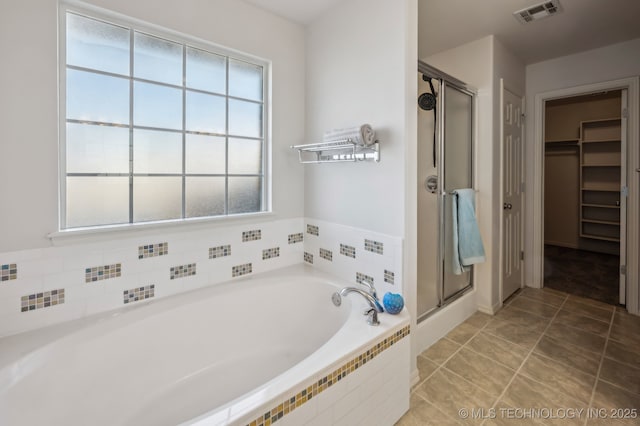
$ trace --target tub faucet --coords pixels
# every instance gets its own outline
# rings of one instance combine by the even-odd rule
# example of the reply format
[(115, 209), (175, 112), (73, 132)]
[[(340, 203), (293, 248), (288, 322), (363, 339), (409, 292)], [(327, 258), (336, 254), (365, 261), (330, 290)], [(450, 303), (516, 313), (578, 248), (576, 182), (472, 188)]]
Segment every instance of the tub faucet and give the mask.
[(355, 287), (344, 287), (339, 293), (335, 293), (333, 297), (334, 304), (338, 307), (341, 303), (341, 298), (351, 293), (355, 293), (359, 294), (367, 300), (370, 306), (364, 313), (368, 318), (367, 322), (371, 325), (379, 325), (378, 316), (377, 314), (384, 312), (384, 310), (376, 298), (371, 295), (370, 293)]

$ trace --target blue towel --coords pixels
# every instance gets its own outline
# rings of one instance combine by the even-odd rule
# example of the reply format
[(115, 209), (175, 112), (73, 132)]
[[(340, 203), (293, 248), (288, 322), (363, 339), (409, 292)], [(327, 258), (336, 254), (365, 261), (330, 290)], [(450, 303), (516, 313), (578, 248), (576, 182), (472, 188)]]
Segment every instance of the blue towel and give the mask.
[(452, 208), (453, 232), (453, 270), (454, 274), (459, 275), (468, 270), (472, 264), (481, 263), (485, 261), (485, 254), (475, 215), (475, 191), (472, 189), (458, 189), (453, 192)]

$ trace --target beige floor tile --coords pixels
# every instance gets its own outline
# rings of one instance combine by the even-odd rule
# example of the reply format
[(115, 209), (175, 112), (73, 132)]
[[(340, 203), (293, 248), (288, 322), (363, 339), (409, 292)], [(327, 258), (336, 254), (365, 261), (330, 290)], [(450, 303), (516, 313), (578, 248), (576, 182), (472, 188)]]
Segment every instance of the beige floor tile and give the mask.
[(606, 357), (616, 360), (616, 361), (628, 364), (637, 368), (640, 368), (640, 351), (638, 346), (634, 346), (628, 345), (618, 342), (614, 340), (609, 340), (607, 344), (606, 353)]
[(497, 363), (486, 357), (463, 347), (460, 351), (455, 354), (445, 365), (444, 367), (463, 377), (484, 390), (490, 393), (497, 398), (500, 395), (515, 373), (516, 371)]
[(616, 312), (613, 321), (612, 330), (611, 328), (610, 338), (630, 346), (640, 347), (640, 317), (635, 316), (624, 312)]
[(474, 337), (466, 346), (476, 352), (486, 356), (502, 364), (515, 370), (519, 368), (529, 351), (523, 347), (487, 333), (483, 331)]
[(640, 395), (640, 368), (635, 368), (625, 364), (622, 364), (609, 358), (605, 358), (602, 365), (599, 378), (615, 385), (623, 388), (630, 392)]
[(506, 320), (494, 319), (485, 327), (484, 331), (491, 334), (502, 338), (510, 342), (518, 344), (522, 346), (526, 349), (531, 349), (537, 342), (546, 327), (546, 323), (534, 323), (527, 325), (514, 323)]
[(598, 370), (600, 362), (600, 355), (593, 352), (586, 351), (580, 347), (561, 340), (555, 339), (544, 335), (534, 350), (534, 352), (545, 356), (566, 365), (595, 376)]
[(453, 341), (462, 345), (472, 338), (478, 331), (479, 329), (476, 327), (467, 323), (462, 323), (448, 333), (445, 337)]
[(584, 403), (589, 404), (596, 379), (596, 377), (585, 373), (581, 371), (564, 365), (549, 358), (533, 353), (527, 360), (519, 372), (541, 383), (572, 396)]
[[(456, 420), (460, 419), (459, 412), (462, 408), (470, 409), (475, 408), (481, 408), (488, 409), (492, 407), (495, 398), (480, 388), (446, 369), (439, 369), (428, 379), (421, 386), (417, 388), (415, 392), (430, 402), (443, 412)], [(464, 420), (464, 423), (480, 424), (481, 419), (475, 419), (469, 418)]]
[(394, 425), (399, 426), (456, 426), (460, 424), (455, 420), (446, 415), (431, 404), (416, 394), (411, 395), (410, 410)]
[(417, 358), (417, 365), (419, 373), (419, 380), (422, 381), (434, 372), (439, 366), (435, 363), (424, 356), (420, 355)]
[(602, 353), (605, 342), (605, 338), (576, 328), (556, 323), (552, 323), (545, 333), (549, 337), (579, 346), (587, 350), (597, 353)]
[(522, 296), (540, 301), (550, 305), (556, 306), (560, 306), (567, 299), (567, 295), (561, 292), (546, 288), (542, 289), (536, 289), (528, 287), (522, 290)]
[(523, 296), (518, 298), (511, 303), (510, 307), (516, 308), (546, 318), (553, 317), (558, 311), (559, 307), (547, 304), (537, 300), (529, 298), (523, 295)]
[(611, 309), (603, 309), (599, 307), (588, 304), (582, 303), (575, 299), (568, 299), (563, 306), (562, 305), (563, 310), (569, 311), (603, 321), (608, 322), (610, 321), (613, 313), (613, 306), (611, 306)]
[(476, 312), (464, 322), (464, 323), (468, 324), (477, 328), (481, 328), (485, 326), (493, 317), (490, 315), (480, 312)]
[(594, 299), (582, 297), (576, 295), (570, 294), (568, 297), (568, 301), (575, 301), (580, 303), (597, 307), (606, 310), (610, 312), (614, 310), (615, 306)]
[(619, 409), (629, 408), (631, 409), (636, 408), (640, 412), (640, 395), (632, 393), (624, 389), (599, 380), (596, 386), (596, 389), (592, 406), (596, 408)]
[(609, 323), (595, 319), (562, 309), (553, 320), (553, 322), (581, 329), (600, 336), (606, 337), (609, 331)]
[(500, 400), (496, 405), (493, 412), (495, 417), (487, 420), (483, 424), (483, 426), (502, 426), (523, 425), (527, 426), (538, 425), (544, 425), (544, 423), (541, 419), (527, 418), (514, 407), (512, 407)]
[[(519, 374), (518, 374), (506, 391), (502, 399), (505, 403), (513, 407), (525, 409), (530, 409), (534, 408), (539, 409), (545, 408), (550, 410), (569, 407), (576, 408), (587, 408), (588, 404), (581, 403), (573, 398), (569, 397), (563, 392), (559, 390), (551, 388)], [(585, 421), (578, 419), (564, 419), (563, 424), (570, 425), (582, 425)]]
[(424, 351), (421, 355), (426, 357), (437, 364), (440, 365), (450, 357), (453, 353), (459, 349), (461, 345), (450, 340), (446, 338), (442, 338), (437, 342), (433, 345)]
[(508, 321), (514, 324), (525, 325), (525, 326), (533, 324), (544, 324), (545, 326), (549, 323), (550, 319), (520, 309), (513, 306), (514, 302), (510, 305), (499, 310), (494, 317), (494, 320), (501, 320)]

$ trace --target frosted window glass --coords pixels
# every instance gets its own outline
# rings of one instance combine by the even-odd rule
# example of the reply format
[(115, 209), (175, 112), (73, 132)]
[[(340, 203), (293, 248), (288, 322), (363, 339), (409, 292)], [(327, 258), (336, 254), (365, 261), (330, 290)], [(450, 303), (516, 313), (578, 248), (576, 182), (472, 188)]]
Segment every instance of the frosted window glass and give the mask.
[(181, 218), (182, 192), (182, 177), (134, 177), (133, 184), (133, 193), (134, 197), (133, 204), (134, 222), (139, 222), (163, 220), (176, 219)]
[(139, 126), (174, 129), (182, 129), (182, 90), (154, 84), (138, 82), (134, 82), (134, 125)]
[(229, 139), (229, 143), (228, 147), (229, 151), (229, 174), (260, 174), (262, 169), (262, 140), (240, 139)]
[(195, 174), (225, 174), (225, 138), (201, 135), (188, 134), (186, 137), (186, 173)]
[(129, 124), (129, 79), (106, 76), (94, 73), (67, 69), (67, 118), (81, 120), (120, 124)]
[(134, 129), (133, 145), (134, 173), (182, 173), (182, 134), (174, 132), (157, 131)]
[(129, 177), (67, 177), (66, 194), (66, 218), (67, 228), (125, 223), (129, 222)]
[(186, 217), (197, 217), (212, 216), (224, 214), (225, 200), (225, 177), (186, 177)]
[(186, 81), (186, 87), (217, 93), (225, 94), (226, 90), (226, 58), (222, 56), (217, 55), (187, 46)]
[(225, 106), (225, 98), (220, 96), (210, 95), (191, 91), (187, 91), (186, 96), (186, 130), (211, 133), (225, 133), (225, 123), (226, 119)]
[(262, 81), (263, 75), (263, 67), (231, 59), (229, 61), (229, 95), (231, 96), (261, 101), (263, 97), (263, 85)]
[(182, 85), (183, 68), (182, 65), (183, 54), (182, 52), (183, 46), (160, 38), (150, 36), (136, 32), (134, 36), (134, 77), (166, 83), (176, 85)]
[(229, 134), (237, 136), (258, 137), (262, 137), (262, 108), (261, 104), (230, 99), (229, 102)]
[(128, 29), (70, 13), (66, 14), (67, 23), (66, 48), (67, 64), (125, 75), (129, 75), (130, 44), (129, 40), (130, 34)]
[(229, 204), (228, 209), (229, 214), (239, 213), (256, 212), (261, 210), (261, 178), (257, 177), (228, 177), (228, 187), (229, 191), (228, 200)]
[(124, 128), (83, 124), (67, 123), (66, 130), (66, 137), (67, 141), (66, 150), (67, 157), (66, 161), (67, 173), (129, 173), (129, 130)]

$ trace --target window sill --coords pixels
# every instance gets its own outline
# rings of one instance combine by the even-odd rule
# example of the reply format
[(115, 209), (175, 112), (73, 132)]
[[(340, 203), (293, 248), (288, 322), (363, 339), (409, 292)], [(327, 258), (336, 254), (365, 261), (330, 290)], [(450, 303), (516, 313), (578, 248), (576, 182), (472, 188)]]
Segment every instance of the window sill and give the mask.
[(230, 224), (239, 224), (253, 222), (260, 219), (274, 217), (275, 213), (269, 211), (226, 216), (173, 220), (175, 221), (148, 222), (132, 224), (123, 224), (81, 228), (57, 231), (46, 235), (54, 246), (68, 245), (81, 242), (86, 243), (97, 242), (107, 240), (112, 240), (117, 237), (131, 237), (142, 236), (159, 232), (172, 232), (195, 231), (216, 226), (226, 226)]

